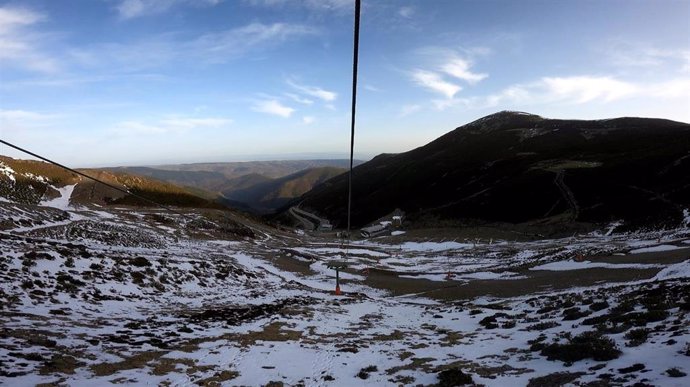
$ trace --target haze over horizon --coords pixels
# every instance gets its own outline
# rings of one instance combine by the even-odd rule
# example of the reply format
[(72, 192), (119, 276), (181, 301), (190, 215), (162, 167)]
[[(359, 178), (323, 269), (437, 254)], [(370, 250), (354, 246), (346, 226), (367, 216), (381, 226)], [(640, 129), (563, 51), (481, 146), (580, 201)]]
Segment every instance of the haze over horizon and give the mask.
[[(84, 0), (46, 1), (0, 1), (0, 138), (73, 167), (281, 159), (303, 154), (347, 155), (349, 140), (353, 0), (199, 0)], [(598, 119), (626, 116), (657, 117), (690, 123), (690, 1), (524, 2), (496, 1), (489, 2), (364, 0), (362, 14), (356, 155), (363, 160), (380, 153), (398, 153), (418, 147), (461, 125), (500, 110), (519, 110), (551, 118)], [(28, 158), (3, 145), (0, 154)]]

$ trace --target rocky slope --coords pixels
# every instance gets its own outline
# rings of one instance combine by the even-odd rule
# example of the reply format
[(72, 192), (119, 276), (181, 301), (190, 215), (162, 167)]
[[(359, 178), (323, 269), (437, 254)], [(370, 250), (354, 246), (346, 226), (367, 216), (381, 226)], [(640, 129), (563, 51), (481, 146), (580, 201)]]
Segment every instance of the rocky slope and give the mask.
[(79, 204), (152, 206), (152, 203), (136, 197), (138, 195), (164, 205), (201, 208), (222, 208), (221, 205), (200, 197), (183, 188), (158, 180), (122, 173), (91, 169), (80, 170), (81, 173), (94, 177), (111, 185), (127, 191), (131, 194), (126, 194), (117, 190), (45, 162), (29, 160), (19, 160), (0, 155), (0, 198), (24, 204), (37, 204), (66, 196), (65, 205), (70, 203)]

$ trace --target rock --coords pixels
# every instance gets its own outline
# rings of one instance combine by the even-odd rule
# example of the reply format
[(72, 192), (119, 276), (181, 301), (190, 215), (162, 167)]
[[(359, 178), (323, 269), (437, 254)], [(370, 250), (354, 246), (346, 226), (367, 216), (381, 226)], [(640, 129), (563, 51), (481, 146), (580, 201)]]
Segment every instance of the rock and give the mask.
[(461, 385), (474, 384), (472, 377), (461, 370), (457, 368), (446, 369), (438, 373), (439, 384), (436, 384), (440, 387), (448, 387)]

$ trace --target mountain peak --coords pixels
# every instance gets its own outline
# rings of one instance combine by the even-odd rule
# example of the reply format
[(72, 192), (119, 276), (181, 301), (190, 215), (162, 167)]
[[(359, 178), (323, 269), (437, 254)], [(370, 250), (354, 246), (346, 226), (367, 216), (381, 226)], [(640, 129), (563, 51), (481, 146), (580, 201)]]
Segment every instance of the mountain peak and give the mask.
[[(351, 218), (354, 225), (363, 225), (397, 208), (406, 212), (408, 218), (425, 222), (434, 218), (467, 224), (486, 222), (521, 223), (552, 221), (568, 228), (579, 221), (592, 225), (623, 219), (630, 228), (678, 224), (682, 218), (679, 208), (686, 208), (690, 202), (690, 163), (685, 162), (690, 141), (690, 125), (661, 119), (637, 118), (622, 118), (604, 121), (561, 119), (548, 119), (532, 114), (510, 111), (501, 111), (460, 127), (425, 145), (392, 157), (377, 158), (358, 167), (352, 194)], [(344, 175), (301, 197), (303, 205), (327, 217), (334, 224), (343, 224), (347, 209), (342, 200), (348, 189), (348, 179)], [(658, 200), (659, 192), (670, 195), (666, 201)]]
[(512, 123), (517, 122), (543, 120), (543, 117), (529, 113), (517, 111), (504, 110), (485, 116), (466, 125), (467, 126), (480, 126)]
[(545, 120), (543, 117), (533, 114), (524, 112), (504, 110), (481, 118), (456, 129), (461, 129), (462, 132), (481, 133), (487, 133), (491, 132), (518, 128), (533, 127), (535, 123)]
[(534, 117), (543, 118), (542, 117), (531, 113), (519, 111), (505, 110), (495, 113), (485, 117), (500, 116), (504, 117), (515, 116), (530, 116)]

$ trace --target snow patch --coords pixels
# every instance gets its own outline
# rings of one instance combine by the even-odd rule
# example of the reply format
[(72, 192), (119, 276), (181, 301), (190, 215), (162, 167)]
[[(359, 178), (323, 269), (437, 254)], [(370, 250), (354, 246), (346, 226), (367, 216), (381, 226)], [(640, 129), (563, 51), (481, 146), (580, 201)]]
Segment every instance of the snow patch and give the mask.
[(613, 233), (615, 229), (623, 225), (625, 223), (621, 220), (620, 220), (610, 223), (607, 230), (607, 232), (603, 235), (605, 236), (609, 236)]
[(554, 262), (537, 266), (530, 268), (533, 271), (537, 270), (556, 271), (561, 271), (578, 270), (594, 268), (621, 269), (639, 269), (662, 268), (666, 265), (648, 264), (616, 264), (601, 262), (597, 262), (585, 261), (579, 262), (572, 260)]
[(492, 280), (502, 280), (523, 279), (528, 277), (512, 272), (502, 272), (498, 273), (492, 272), (476, 272), (474, 273), (463, 274), (458, 277), (464, 279)]
[(453, 281), (482, 280), (510, 280), (523, 279), (528, 277), (511, 272), (502, 272), (498, 273), (485, 271), (484, 272), (464, 273), (459, 274), (454, 272), (449, 278), (447, 273), (435, 273), (415, 275), (399, 275), (400, 278), (419, 279), (423, 279), (440, 282), (449, 280)]
[(68, 185), (64, 187), (57, 189), (61, 195), (54, 199), (49, 200), (40, 202), (40, 205), (44, 206), (51, 207), (63, 210), (67, 210), (69, 208), (70, 200), (76, 184), (72, 185)]
[(670, 251), (685, 248), (673, 245), (657, 245), (659, 246), (654, 246), (636, 249), (630, 251), (630, 254), (635, 254), (651, 252), (655, 252)]
[(3, 174), (8, 177), (11, 181), (16, 182), (15, 176), (14, 176), (16, 173), (12, 168), (5, 164), (1, 162), (0, 163), (0, 174)]
[(403, 250), (417, 251), (439, 251), (455, 249), (465, 249), (469, 248), (473, 246), (472, 244), (450, 241), (448, 242), (406, 242), (400, 246)]
[(655, 276), (654, 280), (663, 280), (677, 278), (690, 278), (690, 260), (686, 260), (686, 261), (676, 264), (669, 266), (662, 270)]

